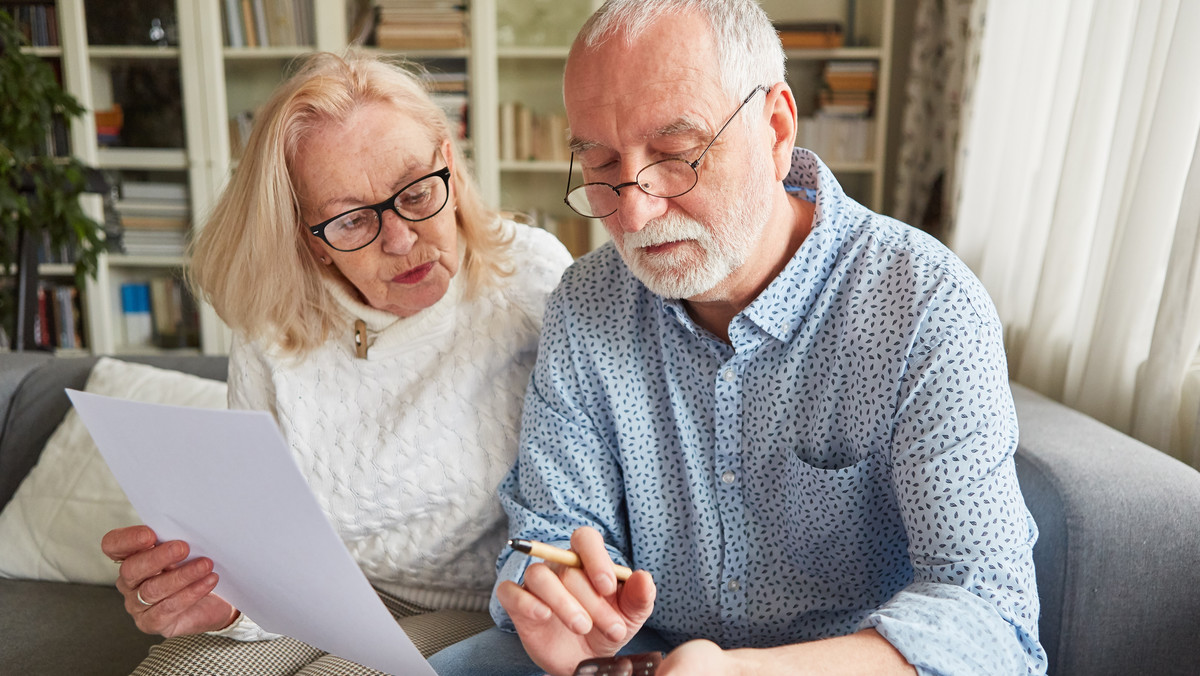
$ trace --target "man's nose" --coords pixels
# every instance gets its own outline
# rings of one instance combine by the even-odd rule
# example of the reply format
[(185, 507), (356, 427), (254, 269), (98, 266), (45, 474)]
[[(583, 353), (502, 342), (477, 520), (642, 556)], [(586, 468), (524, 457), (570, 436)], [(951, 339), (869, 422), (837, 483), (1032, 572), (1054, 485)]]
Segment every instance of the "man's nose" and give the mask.
[(397, 255), (405, 255), (411, 251), (417, 239), (417, 235), (412, 228), (412, 223), (403, 219), (392, 209), (383, 211), (381, 228), (382, 248), (385, 253)]
[(668, 199), (653, 196), (643, 191), (635, 181), (619, 185), (619, 193), (616, 212), (606, 220), (612, 220), (622, 232), (631, 233), (639, 231), (651, 220), (665, 214)]

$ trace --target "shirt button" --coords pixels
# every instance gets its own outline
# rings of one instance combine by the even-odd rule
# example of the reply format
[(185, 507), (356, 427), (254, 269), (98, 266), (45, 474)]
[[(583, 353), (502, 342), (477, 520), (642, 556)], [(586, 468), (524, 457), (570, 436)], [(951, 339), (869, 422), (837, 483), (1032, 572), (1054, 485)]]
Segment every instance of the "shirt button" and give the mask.
[(732, 591), (736, 591), (740, 590), (741, 586), (740, 582), (737, 580), (730, 580), (727, 585), (728, 589)]
[(730, 382), (735, 379), (736, 375), (733, 369), (727, 369), (722, 373), (724, 381)]
[(731, 484), (735, 481), (736, 477), (735, 473), (731, 470), (727, 470), (722, 474), (721, 479), (725, 484)]

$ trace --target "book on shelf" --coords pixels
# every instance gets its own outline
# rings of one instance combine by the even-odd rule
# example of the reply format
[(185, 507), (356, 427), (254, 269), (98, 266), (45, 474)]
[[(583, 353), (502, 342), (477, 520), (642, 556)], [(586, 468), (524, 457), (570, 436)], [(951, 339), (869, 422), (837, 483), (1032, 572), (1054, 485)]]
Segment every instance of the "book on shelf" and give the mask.
[(56, 245), (52, 242), (49, 232), (42, 232), (37, 252), (37, 260), (39, 265), (44, 264), (75, 264), (75, 251), (73, 246), (69, 243), (63, 243)]
[(189, 192), (187, 184), (182, 182), (158, 181), (142, 181), (124, 180), (120, 182), (119, 191), (122, 199), (127, 200), (154, 201), (181, 204), (187, 204), (189, 197)]
[(374, 15), (375, 23), (373, 33), (375, 46), (384, 49), (406, 50), (427, 49), (455, 49), (465, 47), (467, 43), (467, 21), (465, 4), (446, 0), (378, 0)]
[(314, 0), (224, 0), (221, 5), (222, 15), (222, 27), (225, 45), (231, 47), (272, 47), (310, 45), (313, 41), (313, 34), (311, 4)]
[(123, 231), (122, 240), (123, 251), (126, 255), (135, 256), (160, 257), (179, 257), (183, 255), (188, 243), (188, 233), (184, 231), (172, 230), (149, 230), (127, 229)]
[(148, 347), (152, 345), (153, 335), (153, 322), (150, 311), (150, 289), (149, 282), (124, 282), (120, 287), (121, 308), (125, 337), (125, 345), (132, 347)]
[(873, 60), (862, 60), (860, 61), (829, 61), (825, 63), (823, 75), (825, 84), (832, 89), (849, 90), (867, 90), (872, 91), (877, 87), (878, 79), (878, 63)]
[(127, 255), (144, 256), (181, 256), (187, 247), (190, 223), (190, 211), (187, 200), (187, 187), (182, 184), (163, 182), (124, 182), (122, 186), (123, 198), (115, 204), (119, 219), (119, 250)]
[(443, 111), (446, 115), (451, 129), (456, 135), (456, 140), (465, 140), (468, 136), (468, 116), (469, 96), (464, 92), (433, 92), (430, 97)]
[(777, 23), (775, 27), (784, 49), (833, 49), (842, 47), (844, 43), (843, 29), (841, 22), (820, 21), (806, 22)]
[(125, 345), (136, 348), (153, 347), (166, 349), (199, 347), (199, 324), (198, 309), (194, 299), (181, 281), (173, 275), (163, 274), (152, 277), (121, 283), (120, 290), (122, 318), (125, 330)]
[(499, 111), (499, 123), (500, 159), (505, 160), (532, 161), (566, 161), (570, 158), (567, 146), (567, 123), (564, 113), (537, 113), (519, 101), (506, 101), (501, 103)]
[(72, 284), (56, 283), (42, 280), (37, 287), (37, 311), (34, 318), (34, 344), (40, 347), (52, 349), (81, 349), (85, 347), (83, 316), (78, 289)]
[(22, 35), (29, 46), (36, 47), (59, 46), (57, 9), (53, 2), (42, 2), (40, 3), (27, 3), (12, 5), (8, 3), (6, 8), (14, 19), (18, 30)]
[(878, 83), (878, 63), (872, 60), (861, 61), (830, 61), (825, 64), (822, 87), (817, 100), (820, 112), (832, 115), (847, 115), (870, 116), (873, 112), (874, 97)]

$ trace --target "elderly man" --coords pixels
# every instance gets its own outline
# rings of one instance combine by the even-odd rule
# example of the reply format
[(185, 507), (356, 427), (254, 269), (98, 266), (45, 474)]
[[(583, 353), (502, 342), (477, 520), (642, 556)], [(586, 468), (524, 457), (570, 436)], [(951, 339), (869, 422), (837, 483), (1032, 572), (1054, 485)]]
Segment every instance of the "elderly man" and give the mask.
[[(796, 104), (784, 77), (784, 55), (769, 20), (753, 0), (609, 0), (587, 23), (571, 49), (564, 82), (572, 148), (583, 177), (570, 183), (566, 202), (583, 215), (602, 219), (613, 241), (571, 267), (549, 302), (537, 362), (527, 394), (518, 462), (501, 488), (512, 535), (575, 550), (583, 567), (544, 562), (513, 551), (501, 555), (492, 611), (500, 627), (515, 629), (531, 659), (551, 674), (570, 674), (578, 662), (660, 637), (671, 650), (658, 674), (1041, 674), (1047, 668), (1037, 632), (1038, 605), (1032, 556), (1036, 530), (1023, 501), (1012, 462), (1017, 433), (998, 318), (986, 293), (967, 268), (938, 241), (851, 201), (815, 154), (795, 147)], [(639, 569), (627, 581), (617, 582), (613, 561)]]

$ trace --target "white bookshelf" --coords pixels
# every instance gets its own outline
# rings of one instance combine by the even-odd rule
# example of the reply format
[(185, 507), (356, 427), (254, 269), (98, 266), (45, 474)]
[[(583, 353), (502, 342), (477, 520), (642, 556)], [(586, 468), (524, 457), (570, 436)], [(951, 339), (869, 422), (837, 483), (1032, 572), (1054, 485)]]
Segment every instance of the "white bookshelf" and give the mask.
[[(227, 46), (221, 10), (226, 0), (174, 0), (177, 39), (167, 47), (88, 43), (87, 23), (113, 6), (106, 0), (57, 0), (60, 47), (37, 47), (33, 53), (61, 61), (65, 87), (89, 110), (71, 126), (72, 153), (89, 165), (118, 172), (167, 176), (188, 185), (190, 223), (199, 228), (236, 163), (231, 146), (230, 117), (261, 104), (299, 56), (315, 50), (339, 51), (346, 46), (349, 20), (344, 0), (293, 0), (311, 4), (314, 31), (310, 42), (301, 45)], [(499, 132), (501, 104), (518, 101), (540, 115), (562, 115), (561, 76), (571, 38), (600, 0), (469, 0), (467, 48), (403, 52), (414, 61), (464, 61), (468, 80), (469, 148), (484, 199), (506, 210), (523, 213), (554, 231), (556, 223), (575, 216), (562, 201), (569, 167), (565, 158), (505, 159)], [(112, 69), (126, 63), (155, 63), (178, 69), (179, 91), (168, 94), (181, 104), (184, 112), (178, 147), (101, 147), (91, 111), (107, 106), (112, 97)], [(863, 43), (836, 49), (788, 50), (789, 78), (798, 99), (811, 96), (819, 82), (813, 76), (827, 60), (873, 61), (879, 65), (874, 110), (888, 111), (895, 0), (855, 0), (855, 33)], [(123, 343), (120, 284), (152, 274), (178, 274), (183, 263), (180, 257), (103, 254), (97, 275), (84, 292), (89, 351), (100, 355), (146, 351)], [(830, 161), (831, 168), (855, 198), (876, 209), (882, 206), (887, 124), (875, 124), (872, 157), (851, 161)], [(846, 19), (849, 0), (761, 0), (765, 10), (777, 21)], [(220, 355), (228, 350), (229, 332), (209, 307), (200, 307), (200, 352)], [(608, 238), (598, 221), (584, 221), (558, 234), (583, 249), (594, 248)], [(100, 198), (86, 195), (85, 207), (96, 221), (104, 220)]]
[[(825, 64), (831, 61), (874, 63), (877, 68), (877, 84), (874, 94), (870, 151), (867, 156), (850, 159), (819, 153), (851, 196), (873, 210), (882, 211), (884, 203), (884, 181), (887, 162), (888, 134), (887, 114), (891, 100), (893, 46), (896, 21), (896, 0), (806, 0), (802, 3), (791, 0), (761, 0), (761, 4), (776, 23), (825, 21), (841, 23), (847, 40), (845, 46), (830, 49), (794, 48), (786, 50), (789, 83), (797, 99), (799, 113), (802, 118), (813, 113), (817, 106), (812, 102), (821, 86), (822, 71)], [(819, 145), (819, 141), (804, 138), (803, 123), (797, 134), (796, 145), (807, 147)]]

